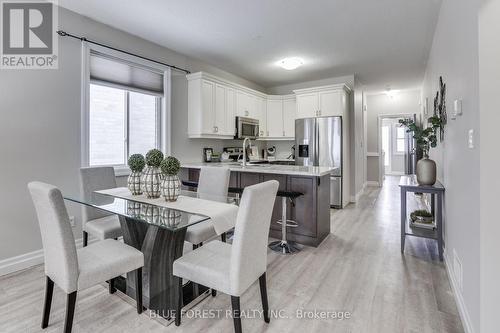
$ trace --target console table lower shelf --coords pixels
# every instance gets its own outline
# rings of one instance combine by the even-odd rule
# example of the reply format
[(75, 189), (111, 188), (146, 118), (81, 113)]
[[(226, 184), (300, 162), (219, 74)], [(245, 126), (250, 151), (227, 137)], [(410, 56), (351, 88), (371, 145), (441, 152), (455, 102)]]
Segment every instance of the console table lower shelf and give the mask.
[[(443, 237), (443, 212), (442, 208), (443, 200), (443, 196), (445, 189), (443, 185), (440, 182), (436, 182), (433, 186), (423, 186), (418, 184), (414, 175), (407, 176), (402, 176), (399, 185), (401, 192), (401, 252), (404, 253), (404, 251), (406, 236), (411, 236), (436, 240), (438, 248), (439, 258), (443, 262), (443, 248), (444, 244)], [(431, 196), (431, 214), (433, 215), (436, 222), (436, 229), (411, 228), (407, 210), (407, 192), (420, 193), (429, 193)]]

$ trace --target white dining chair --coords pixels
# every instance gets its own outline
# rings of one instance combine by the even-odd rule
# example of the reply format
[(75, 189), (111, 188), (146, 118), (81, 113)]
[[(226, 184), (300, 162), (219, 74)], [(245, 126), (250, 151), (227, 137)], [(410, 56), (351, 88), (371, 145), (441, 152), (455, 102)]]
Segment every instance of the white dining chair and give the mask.
[(267, 295), (266, 280), (267, 258), (267, 245), (271, 218), (279, 183), (273, 180), (244, 188), (241, 200), (236, 222), (232, 245), (216, 240), (212, 241), (197, 249), (184, 255), (173, 263), (173, 273), (176, 278), (179, 291), (175, 320), (175, 324), (179, 326), (181, 322), (182, 292), (182, 278), (186, 279), (230, 295), (231, 299), (235, 332), (241, 333), (240, 296), (259, 278), (261, 297), (264, 312), (264, 319), (266, 323), (270, 322)]
[[(228, 194), (228, 189), (230, 177), (230, 171), (228, 168), (216, 167), (202, 167), (200, 173), (197, 192), (202, 199), (204, 195), (210, 198), (226, 198)], [(185, 240), (193, 245), (193, 249), (195, 249), (206, 241), (217, 236), (216, 232), (211, 221), (209, 220), (204, 222), (196, 224), (187, 228)], [(225, 234), (221, 234), (222, 241), (225, 241)]]
[(142, 268), (144, 264), (144, 258), (143, 253), (119, 241), (108, 239), (94, 243), (84, 248), (77, 250), (66, 207), (61, 192), (54, 186), (39, 182), (30, 182), (28, 186), (36, 210), (43, 243), (46, 284), (45, 297), (41, 329), (48, 327), (51, 306), (54, 283), (67, 294), (67, 301), (64, 328), (65, 333), (71, 332), (76, 302), (77, 292), (134, 270), (137, 283), (136, 290), (137, 312), (142, 313)]
[[(118, 216), (113, 214), (84, 205), (82, 205), (82, 218), (83, 240), (83, 246), (87, 246), (88, 242), (88, 233), (100, 240), (111, 238), (115, 239), (122, 236), (121, 228)], [(116, 179), (113, 167), (87, 167), (80, 169), (80, 188), (82, 197), (87, 200), (90, 200), (94, 194), (93, 191), (116, 188)]]

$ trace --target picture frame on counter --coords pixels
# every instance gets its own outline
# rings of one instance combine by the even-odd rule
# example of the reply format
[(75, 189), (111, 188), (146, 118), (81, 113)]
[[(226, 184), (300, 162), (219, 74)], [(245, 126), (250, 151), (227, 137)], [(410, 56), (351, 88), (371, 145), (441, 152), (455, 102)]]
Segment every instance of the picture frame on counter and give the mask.
[(213, 148), (203, 148), (203, 161), (206, 162), (211, 162), (212, 160), (213, 152)]

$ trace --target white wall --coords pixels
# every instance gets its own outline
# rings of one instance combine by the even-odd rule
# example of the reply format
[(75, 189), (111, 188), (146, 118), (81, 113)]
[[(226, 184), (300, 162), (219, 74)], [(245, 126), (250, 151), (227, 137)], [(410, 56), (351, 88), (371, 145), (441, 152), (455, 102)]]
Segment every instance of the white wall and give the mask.
[[(80, 119), (81, 49), (79, 41), (67, 38), (59, 38), (59, 70), (0, 70), (0, 113), (2, 117), (0, 124), (0, 154), (2, 162), (0, 168), (0, 229), (0, 260), (41, 249), (41, 240), (35, 213), (26, 186), (29, 181), (36, 180), (48, 182), (60, 187), (64, 194), (73, 195), (78, 194), (78, 170), (80, 166)], [(203, 70), (261, 91), (265, 90), (253, 83), (160, 46), (76, 14), (65, 9), (59, 8), (59, 28), (80, 35), (181, 67), (186, 67), (192, 71)], [(172, 83), (172, 154), (184, 160), (201, 160), (201, 147), (212, 146), (219, 150), (225, 145), (222, 141), (194, 140), (187, 140), (187, 83), (184, 75), (174, 72)], [(80, 207), (70, 204), (70, 214), (79, 217)], [(74, 231), (76, 238), (81, 238), (81, 229), (79, 225)], [(123, 179), (118, 180), (123, 184)]]
[(352, 97), (352, 109), (351, 128), (352, 132), (351, 139), (351, 167), (353, 170), (351, 177), (351, 187), (352, 191), (351, 196), (351, 201), (357, 201), (356, 197), (360, 195), (366, 181), (366, 138), (364, 128), (366, 114), (363, 109), (364, 101), (364, 87), (355, 76), (354, 81), (354, 91)]
[[(459, 308), (466, 311), (465, 323), (466, 327), (470, 324), (475, 332), (480, 332), (479, 318), (480, 314), (479, 271), (479, 214), (480, 196), (478, 179), (479, 173), (479, 138), (476, 134), (476, 149), (469, 149), (467, 144), (468, 130), (473, 129), (479, 134), (478, 73), (478, 0), (443, 0), (423, 84), (423, 98), (428, 97), (432, 106), (432, 99), (438, 88), (438, 78), (442, 75), (447, 87), (447, 96), (448, 116), (452, 111), (454, 99), (463, 99), (463, 115), (456, 120), (449, 119), (445, 131), (445, 139), (436, 149), (432, 149), (430, 157), (436, 161), (438, 166), (438, 177), (446, 187), (445, 204), (445, 238), (447, 263), (452, 269), (454, 251), (462, 261), (463, 273), (463, 287), (456, 288), (459, 295)], [(457, 276), (452, 275), (452, 280), (457, 281)]]
[[(422, 93), (418, 90), (410, 90), (406, 91), (401, 91), (396, 93), (392, 99), (384, 93), (371, 95), (369, 93), (366, 97), (367, 139), (367, 153), (378, 153), (379, 141), (378, 134), (378, 116), (383, 115), (412, 114), (417, 114), (417, 119), (421, 112), (420, 99)], [(379, 180), (379, 156), (367, 156), (367, 180), (371, 182)]]
[(479, 84), (480, 114), (480, 170), (479, 174), (480, 182), (480, 219), (481, 223), (480, 232), (480, 321), (481, 332), (497, 332), (499, 327), (498, 304), (500, 297), (500, 266), (499, 262), (500, 246), (498, 239), (500, 232), (500, 225), (498, 221), (498, 190), (500, 186), (500, 179), (498, 175), (498, 167), (500, 163), (500, 154), (498, 154), (498, 125), (500, 121), (500, 112), (498, 112), (498, 98), (500, 94), (500, 45), (497, 40), (500, 33), (500, 1), (494, 0), (483, 0), (479, 12)]

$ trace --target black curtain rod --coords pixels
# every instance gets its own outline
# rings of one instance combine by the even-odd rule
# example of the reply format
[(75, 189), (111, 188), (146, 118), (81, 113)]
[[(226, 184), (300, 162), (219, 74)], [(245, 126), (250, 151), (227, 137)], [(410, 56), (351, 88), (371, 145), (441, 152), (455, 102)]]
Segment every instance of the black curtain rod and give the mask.
[(62, 30), (58, 30), (57, 32), (60, 36), (73, 38), (103, 47), (116, 51), (117, 51), (136, 57), (156, 63), (169, 67), (172, 69), (184, 72), (188, 74), (192, 73), (190, 71), (173, 65), (168, 64), (136, 54), (120, 49), (110, 46), (91, 40), (90, 40), (85, 37), (80, 37), (69, 33)]

